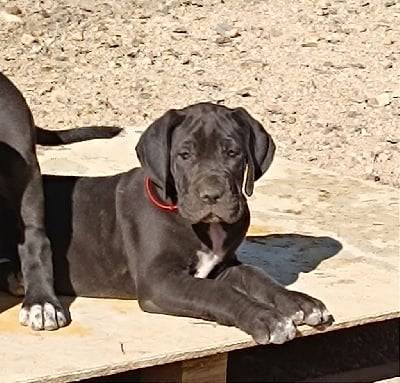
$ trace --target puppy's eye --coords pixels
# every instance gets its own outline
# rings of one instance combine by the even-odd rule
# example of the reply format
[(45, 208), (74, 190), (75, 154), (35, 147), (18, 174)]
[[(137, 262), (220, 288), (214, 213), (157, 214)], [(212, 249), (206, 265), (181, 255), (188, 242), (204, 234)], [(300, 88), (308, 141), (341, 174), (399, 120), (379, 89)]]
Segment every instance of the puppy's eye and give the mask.
[(240, 153), (237, 151), (231, 149), (226, 152), (227, 156), (228, 156), (232, 158), (233, 158), (237, 157)]
[(187, 151), (183, 151), (179, 153), (178, 154), (178, 155), (181, 159), (186, 160), (188, 160), (191, 156), (191, 154)]

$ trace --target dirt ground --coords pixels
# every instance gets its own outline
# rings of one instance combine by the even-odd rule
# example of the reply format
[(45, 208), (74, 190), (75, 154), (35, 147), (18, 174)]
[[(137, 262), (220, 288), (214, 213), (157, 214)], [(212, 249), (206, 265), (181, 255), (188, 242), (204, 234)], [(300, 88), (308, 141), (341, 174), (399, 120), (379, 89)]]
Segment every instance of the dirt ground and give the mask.
[(0, 0), (0, 69), (14, 81), (27, 98), (37, 124), (52, 129), (88, 125), (118, 125), (125, 128), (144, 127), (170, 108), (180, 108), (199, 101), (213, 101), (232, 107), (243, 106), (268, 129), (277, 142), (279, 156), (302, 162), (313, 162), (316, 166), (380, 183), (399, 187), (400, 133), (399, 125), (400, 69), (400, 2), (396, 0), (273, 0), (250, 1), (246, 0), (129, 1), (73, 0)]

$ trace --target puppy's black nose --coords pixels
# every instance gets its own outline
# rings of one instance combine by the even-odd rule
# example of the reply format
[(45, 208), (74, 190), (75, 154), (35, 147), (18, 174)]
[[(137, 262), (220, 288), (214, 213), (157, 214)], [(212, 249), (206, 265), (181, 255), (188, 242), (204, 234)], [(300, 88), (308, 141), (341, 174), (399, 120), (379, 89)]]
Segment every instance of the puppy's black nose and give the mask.
[(215, 204), (220, 200), (222, 196), (224, 191), (222, 187), (208, 186), (201, 190), (199, 194), (202, 201), (203, 201), (209, 205), (211, 205)]

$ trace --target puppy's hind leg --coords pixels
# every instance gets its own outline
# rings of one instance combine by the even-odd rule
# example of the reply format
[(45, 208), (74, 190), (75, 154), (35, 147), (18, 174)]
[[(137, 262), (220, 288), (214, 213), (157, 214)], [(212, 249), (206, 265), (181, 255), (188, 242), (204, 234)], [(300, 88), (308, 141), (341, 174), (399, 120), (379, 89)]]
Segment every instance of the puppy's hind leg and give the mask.
[(0, 289), (5, 291), (13, 295), (18, 296), (24, 296), (25, 292), (22, 275), (20, 271), (18, 271), (18, 266), (11, 260), (7, 258), (0, 258)]

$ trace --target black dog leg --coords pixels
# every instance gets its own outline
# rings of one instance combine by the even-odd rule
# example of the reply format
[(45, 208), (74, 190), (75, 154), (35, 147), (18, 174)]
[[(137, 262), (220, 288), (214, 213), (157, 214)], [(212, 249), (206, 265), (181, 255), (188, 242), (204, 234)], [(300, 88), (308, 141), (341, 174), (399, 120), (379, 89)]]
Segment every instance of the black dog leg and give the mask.
[(236, 288), (244, 292), (251, 298), (256, 300), (261, 303), (273, 306), (286, 317), (291, 319), (296, 325), (305, 324), (312, 326), (324, 325), (328, 325), (332, 323), (334, 319), (325, 306), (321, 301), (306, 294), (289, 290), (275, 281), (260, 269), (254, 266), (241, 264), (236, 266), (229, 267), (222, 272), (216, 279), (227, 282)]
[(44, 198), (42, 192), (42, 180), (37, 170), (28, 182), (23, 194), (21, 204), (21, 225), (23, 226), (22, 235), (18, 248), (21, 261), (21, 269), (24, 280), (25, 292), (25, 296), (19, 320), (22, 325), (29, 326), (35, 330), (39, 330), (43, 329), (50, 330), (65, 326), (69, 321), (67, 313), (65, 312), (55, 294), (53, 286), (53, 278), (52, 257), (50, 243), (46, 235), (44, 227)]

